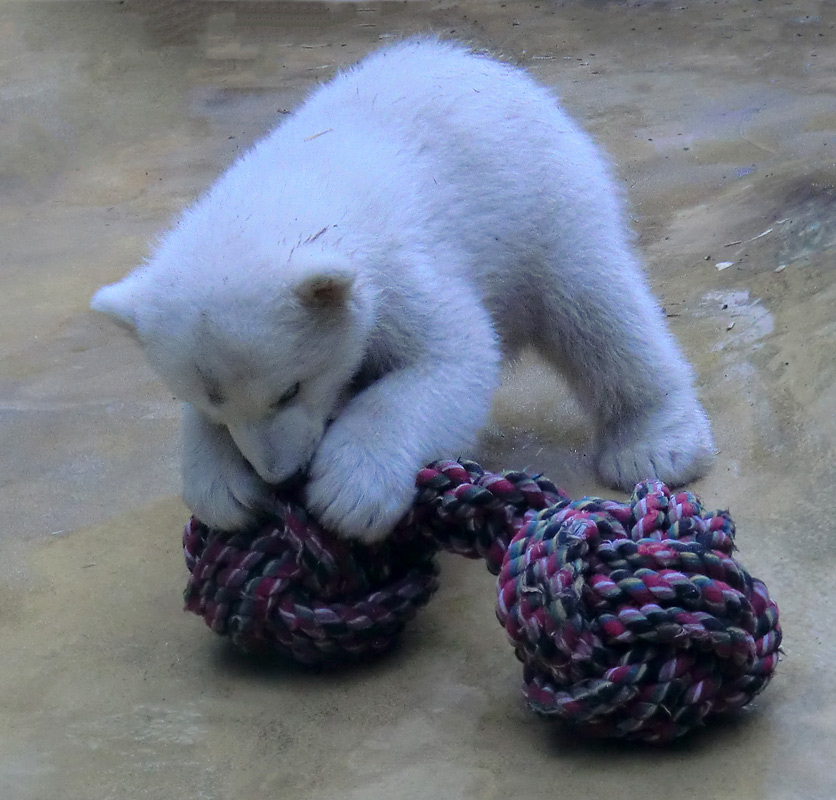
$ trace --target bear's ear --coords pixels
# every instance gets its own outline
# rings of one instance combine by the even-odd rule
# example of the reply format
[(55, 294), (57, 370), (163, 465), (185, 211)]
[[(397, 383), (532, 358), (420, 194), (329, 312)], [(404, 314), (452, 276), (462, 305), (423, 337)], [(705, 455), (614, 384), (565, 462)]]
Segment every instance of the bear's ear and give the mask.
[(297, 298), (307, 307), (314, 309), (334, 309), (346, 306), (350, 301), (356, 275), (354, 268), (343, 260), (331, 255), (319, 254), (317, 258), (310, 261), (295, 258), (292, 289)]
[(321, 272), (323, 273), (307, 275), (294, 286), (294, 292), (305, 306), (322, 309), (343, 307), (348, 303), (354, 281), (354, 273)]
[(109, 285), (98, 290), (92, 299), (90, 306), (92, 310), (106, 314), (112, 318), (116, 323), (132, 332), (136, 332), (137, 324), (137, 280), (135, 276), (131, 275), (118, 283)]

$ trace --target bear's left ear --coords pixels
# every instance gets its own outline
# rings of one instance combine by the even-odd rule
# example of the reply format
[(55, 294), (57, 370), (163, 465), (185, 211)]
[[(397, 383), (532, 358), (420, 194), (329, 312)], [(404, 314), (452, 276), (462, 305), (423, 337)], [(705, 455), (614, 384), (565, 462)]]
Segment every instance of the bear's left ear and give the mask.
[(119, 325), (135, 333), (137, 326), (137, 279), (133, 274), (118, 283), (105, 286), (98, 290), (92, 299), (90, 306), (92, 310), (107, 314)]
[(311, 259), (295, 257), (292, 267), (294, 271), (292, 289), (297, 298), (307, 307), (314, 309), (333, 309), (343, 307), (349, 303), (356, 277), (356, 272), (350, 264), (336, 256), (319, 252)]
[(354, 273), (330, 273), (324, 272), (307, 276), (294, 286), (294, 292), (304, 305), (313, 308), (335, 308), (345, 306), (348, 302), (354, 281)]

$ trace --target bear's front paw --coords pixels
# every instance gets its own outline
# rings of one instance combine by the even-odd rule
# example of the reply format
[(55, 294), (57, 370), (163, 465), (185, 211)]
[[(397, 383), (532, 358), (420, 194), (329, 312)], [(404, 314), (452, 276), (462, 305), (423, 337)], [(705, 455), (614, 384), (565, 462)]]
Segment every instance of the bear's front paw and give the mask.
[(183, 499), (194, 515), (209, 527), (225, 530), (235, 530), (244, 529), (256, 523), (270, 499), (270, 490), (240, 454), (217, 460), (195, 461), (184, 464), (184, 474)]
[(371, 452), (359, 443), (334, 441), (335, 437), (326, 436), (311, 466), (310, 480), (306, 492), (307, 506), (318, 520), (327, 528), (346, 537), (355, 538), (367, 544), (378, 541), (386, 537), (408, 510), (414, 499), (417, 467)]

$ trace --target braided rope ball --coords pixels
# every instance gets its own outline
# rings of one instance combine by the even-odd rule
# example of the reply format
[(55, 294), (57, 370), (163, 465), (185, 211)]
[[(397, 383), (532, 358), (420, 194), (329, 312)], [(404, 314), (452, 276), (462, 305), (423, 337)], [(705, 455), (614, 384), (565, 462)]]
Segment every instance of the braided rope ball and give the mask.
[(261, 528), (232, 534), (211, 530), (193, 517), (184, 530), (184, 552), (191, 577), (185, 592), (186, 609), (203, 617), (209, 627), (247, 651), (274, 650), (310, 665), (359, 658), (384, 651), (439, 585), (435, 553), (441, 549), (486, 561), (489, 570), (498, 576), (497, 614), (524, 668), (524, 694), (531, 708), (540, 714), (558, 717), (591, 734), (661, 743), (680, 737), (708, 717), (742, 707), (766, 687), (776, 667), (781, 639), (778, 609), (763, 583), (749, 575), (733, 557), (735, 525), (727, 512), (707, 512), (690, 492), (675, 493), (658, 481), (638, 484), (628, 504), (589, 497), (574, 502), (545, 478), (519, 472), (491, 473), (468, 461), (438, 461), (418, 473), (415, 504), (387, 541), (370, 546), (337, 538), (323, 530), (293, 498), (277, 498), (269, 518)]

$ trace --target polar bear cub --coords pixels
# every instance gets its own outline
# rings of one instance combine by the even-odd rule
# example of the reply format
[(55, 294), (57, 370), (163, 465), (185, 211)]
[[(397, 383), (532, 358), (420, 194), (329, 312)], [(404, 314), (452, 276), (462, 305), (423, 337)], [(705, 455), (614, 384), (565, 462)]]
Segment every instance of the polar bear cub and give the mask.
[(467, 454), (484, 424), (499, 380), (500, 358), (532, 345), (565, 375), (596, 422), (599, 445), (597, 468), (604, 482), (627, 489), (649, 476), (679, 485), (704, 473), (714, 457), (709, 423), (695, 395), (693, 377), (653, 300), (630, 242), (624, 214), (605, 162), (590, 140), (527, 73), (451, 43), (421, 37), (379, 50), (315, 91), (301, 107), (241, 158), (181, 217), (147, 262), (119, 283), (99, 289), (91, 305), (134, 331), (151, 364), (183, 404), (184, 499), (198, 517), (214, 527), (233, 529), (253, 523), (274, 485), (306, 472), (306, 502), (322, 523), (346, 536), (372, 542), (385, 536), (411, 504), (416, 470), (435, 458)]

